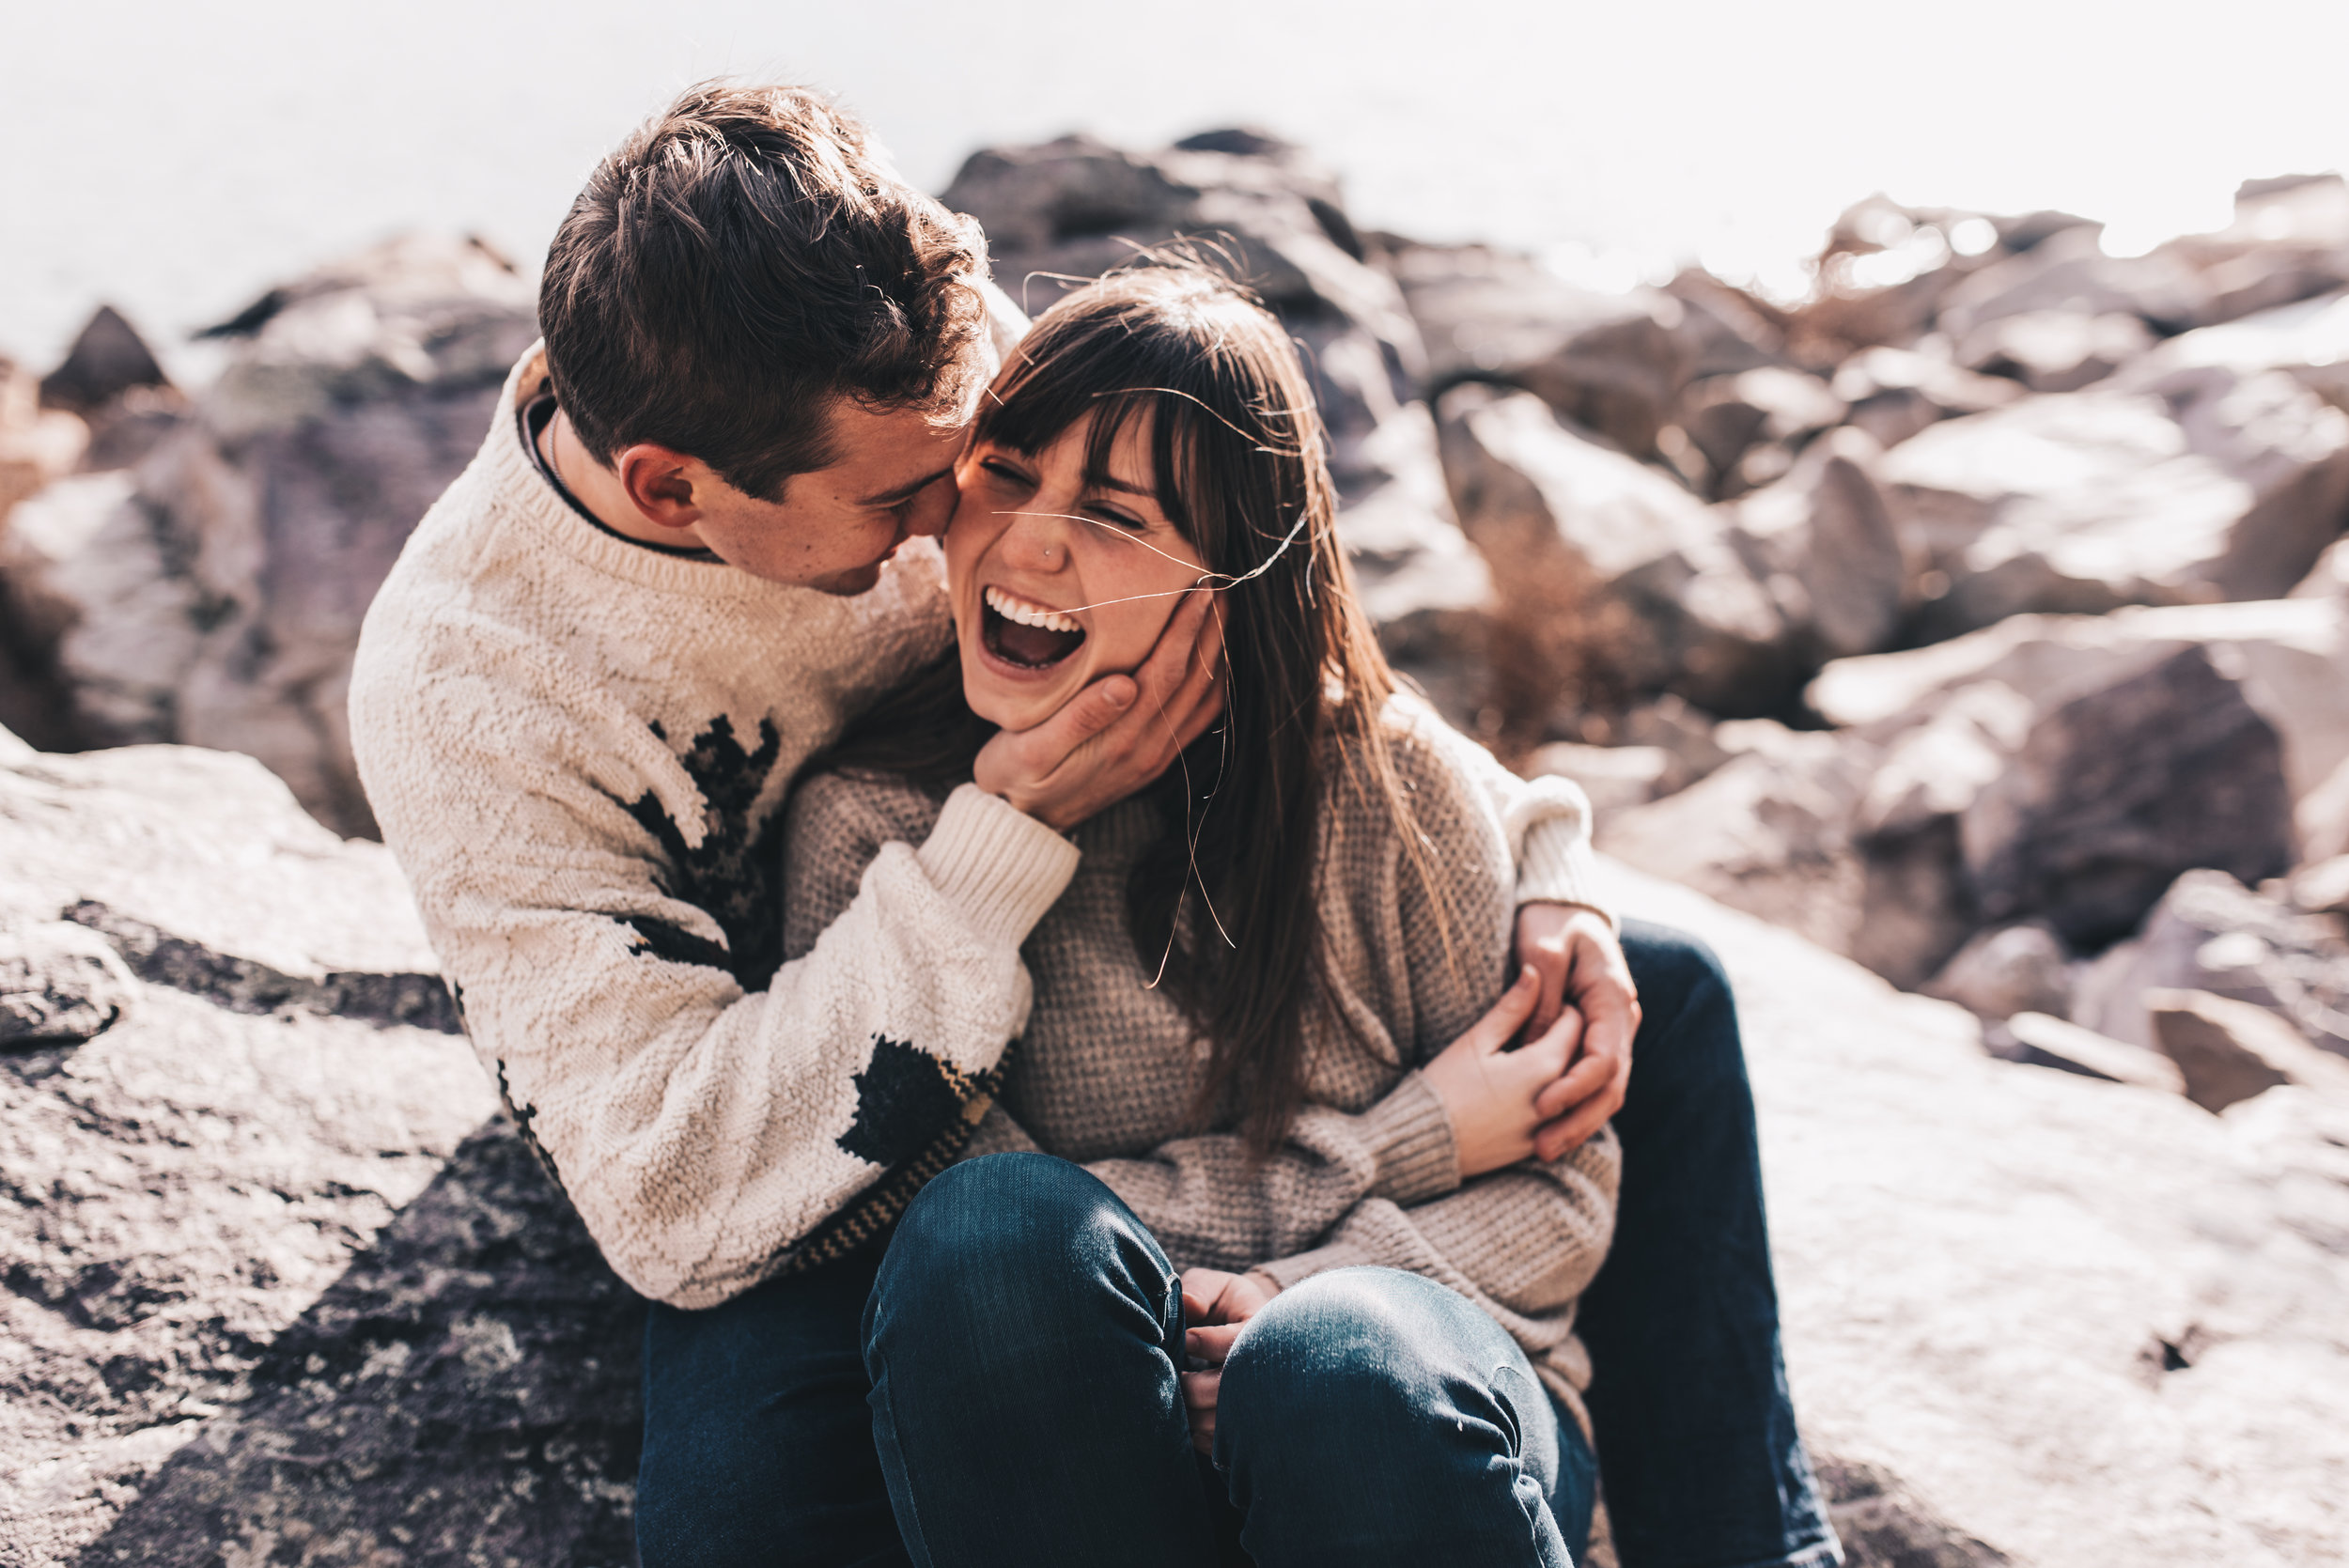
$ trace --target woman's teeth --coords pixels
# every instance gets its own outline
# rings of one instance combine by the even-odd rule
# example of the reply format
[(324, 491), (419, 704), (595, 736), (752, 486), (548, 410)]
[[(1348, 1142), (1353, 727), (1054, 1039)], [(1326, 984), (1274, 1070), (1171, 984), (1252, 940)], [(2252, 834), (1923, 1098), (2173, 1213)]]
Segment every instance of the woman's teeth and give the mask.
[(998, 587), (990, 586), (984, 591), (986, 604), (1006, 619), (1020, 625), (1059, 632), (1077, 633), (1083, 629), (1072, 616), (1016, 598)]

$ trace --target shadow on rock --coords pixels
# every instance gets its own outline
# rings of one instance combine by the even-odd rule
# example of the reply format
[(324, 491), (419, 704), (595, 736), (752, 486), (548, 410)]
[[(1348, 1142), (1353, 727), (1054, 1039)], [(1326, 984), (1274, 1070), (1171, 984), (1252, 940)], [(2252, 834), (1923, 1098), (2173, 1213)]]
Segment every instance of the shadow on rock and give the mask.
[(1822, 1456), (1816, 1467), (1831, 1520), (1846, 1551), (1846, 1568), (2006, 1568), (2012, 1558), (1941, 1519), (1889, 1472), (1875, 1466)]
[(288, 1564), (630, 1563), (640, 1414), (637, 1372), (643, 1303), (608, 1270), (580, 1223), (501, 1117), (468, 1139), (438, 1177), (293, 1327), (275, 1339), (252, 1374), (250, 1397), (176, 1454), (79, 1563)]

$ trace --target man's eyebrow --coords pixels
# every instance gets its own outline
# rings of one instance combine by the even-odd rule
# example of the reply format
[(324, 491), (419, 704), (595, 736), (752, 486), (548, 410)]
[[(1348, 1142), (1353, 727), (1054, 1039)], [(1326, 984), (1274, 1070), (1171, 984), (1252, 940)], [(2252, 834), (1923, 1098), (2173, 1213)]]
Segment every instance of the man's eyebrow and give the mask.
[(953, 474), (953, 465), (949, 464), (930, 474), (884, 492), (860, 499), (857, 505), (866, 506), (888, 506), (902, 503)]

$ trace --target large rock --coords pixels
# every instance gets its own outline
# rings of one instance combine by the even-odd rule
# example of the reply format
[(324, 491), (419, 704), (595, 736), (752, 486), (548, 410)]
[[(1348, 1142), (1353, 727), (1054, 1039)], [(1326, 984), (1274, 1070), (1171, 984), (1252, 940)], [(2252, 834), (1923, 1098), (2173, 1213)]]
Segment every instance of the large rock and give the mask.
[(2291, 805), (2277, 733), (2200, 647), (2193, 646), (2123, 678), (2054, 706), (2040, 715), (2004, 769), (1969, 802), (1960, 817), (1960, 840), (1975, 906), (1986, 920), (2043, 917), (2076, 947), (2092, 947), (2126, 936), (2181, 872), (2210, 866), (2251, 881), (2281, 874), (2294, 862)]
[(1599, 817), (1596, 837), (1602, 850), (1650, 874), (1686, 884), (1721, 902), (1798, 933), (1820, 947), (1853, 958), (1906, 986), (1919, 985), (1937, 970), (1977, 924), (1958, 869), (1955, 824), (1947, 816), (1887, 823), (1873, 834), (1861, 824), (1881, 753), (1862, 738), (1815, 734), (1788, 734), (1780, 743), (1747, 752), (1678, 794)]
[[(0, 1434), (0, 1550), (27, 1568), (146, 1561), (621, 1564), (629, 1560), (640, 1316), (504, 1124), (450, 1017), (394, 1022), (325, 977), (415, 975), (422, 947), (381, 848), (334, 841), (251, 761), (167, 749), (44, 758), (0, 740), (0, 925), (68, 907), (125, 933), (143, 924), (221, 963), (144, 970), (136, 1008), (87, 1043), (0, 1055), (1, 1262), (9, 1351)], [(2349, 1128), (2289, 1087), (2212, 1116), (2182, 1099), (1991, 1061), (1959, 1009), (1906, 996), (1794, 937), (1611, 866), (1618, 907), (1693, 931), (1724, 955), (1748, 1032), (1794, 1392), (1836, 1520), (1860, 1568), (1942, 1564), (2314, 1567), (2348, 1524), (2349, 1439), (2335, 1418), (2349, 1390)], [(317, 983), (270, 998), (252, 988), (257, 966)]]
[(1739, 715), (1768, 711), (1782, 702), (1797, 674), (1781, 613), (1730, 544), (1723, 519), (1673, 481), (1556, 417), (1548, 403), (1529, 393), (1464, 385), (1443, 396), (1439, 410), (1445, 470), (1464, 529), (1494, 569), (1502, 614), (1522, 660), (1518, 702), (1543, 713), (1563, 697), (1595, 706), (1620, 706), (1630, 696), (1667, 688), (1715, 712)]
[(2163, 333), (2176, 333), (2201, 324), (2209, 304), (2207, 287), (2190, 266), (2164, 254), (2120, 259), (2104, 254), (2098, 232), (2082, 226), (2055, 234), (2024, 254), (2001, 260), (1956, 283), (1942, 300), (1936, 323), (1959, 342), (1986, 323), (2032, 312), (2060, 311), (2076, 316), (2129, 315)]
[(1636, 456), (1653, 457), (1661, 432), (1674, 421), (1681, 392), (1697, 369), (1697, 345), (1682, 336), (1693, 308), (1679, 297), (1652, 287), (1608, 293), (1569, 283), (1530, 257), (1481, 246), (1409, 246), (1387, 258), (1425, 343), (1430, 384), (1438, 389), (1461, 380), (1492, 380), (1533, 390), (1563, 417), (1596, 432)]
[(1732, 541), (1750, 569), (1769, 588), (1807, 665), (1894, 646), (1908, 598), (1910, 574), (1895, 505), (1879, 481), (1882, 450), (1863, 431), (1847, 428), (1830, 432), (1807, 447), (1785, 478), (1735, 503)]
[(2349, 1065), (2315, 1048), (2285, 1019), (2256, 1005), (2199, 991), (2156, 989), (2145, 997), (2155, 1041), (2181, 1069), (2186, 1096), (2208, 1110), (2219, 1111), (2279, 1085), (2295, 1085), (2349, 1108)]
[(1952, 362), (1942, 340), (1930, 340), (1941, 344), (1940, 351), (1886, 347), (1870, 348), (1854, 354), (1836, 369), (1830, 389), (1848, 404), (1847, 422), (1870, 434), (1881, 446), (1894, 446), (1942, 420), (1983, 412), (2022, 397), (2024, 390), (2013, 380), (1967, 370)]
[(2199, 271), (2211, 298), (2201, 318), (2206, 322), (2221, 322), (2349, 286), (2349, 184), (2337, 173), (2312, 177), (2292, 176), (2246, 181), (2237, 191), (2233, 222), (2217, 233), (2182, 237), (2162, 250)]
[(0, 735), (0, 954), (78, 955), (126, 1004), (104, 1029), (8, 1043), (0, 1060), (0, 1318), (9, 1353), (0, 1364), (0, 1553), (9, 1563), (477, 1561), (626, 1563), (636, 1437), (635, 1341), (640, 1313), (496, 1110), (496, 1094), (462, 1039), (401, 882), (381, 846), (343, 842), (306, 816), (279, 782), (248, 758), (167, 747), (41, 756)]
[(78, 413), (88, 413), (134, 388), (166, 388), (170, 381), (150, 349), (128, 320), (111, 305), (101, 305), (74, 340), (65, 360), (40, 383), (42, 401)]
[(1951, 636), (2024, 612), (2101, 613), (2128, 603), (2169, 604), (2280, 597), (2306, 573), (2349, 516), (2349, 418), (2281, 372), (2239, 376), (2221, 366), (2181, 368), (2143, 387), (2031, 396), (2003, 409), (1937, 425), (1889, 452), (1883, 477), (1903, 498), (1915, 550), (1942, 589), (1921, 610), (1927, 637)]
[(1847, 409), (1820, 378), (1781, 366), (1763, 366), (1733, 374), (1704, 378), (1692, 383), (1682, 402), (1681, 420), (1688, 439), (1705, 460), (1709, 492), (1716, 500), (1741, 493), (1782, 476), (1804, 441), (1842, 422)]
[[(1757, 1100), (1790, 1376), (1798, 1415), (1861, 1562), (1957, 1565), (2009, 1561), (2050, 1568), (2329, 1564), (2349, 1529), (2349, 1434), (2337, 1416), (2349, 1392), (2349, 1120), (2302, 1092), (2280, 1088), (2215, 1117), (2179, 1096), (1986, 1059), (1974, 1019), (1949, 1004), (1906, 996), (1792, 936), (1672, 888), (1623, 873), (1615, 891), (1623, 909), (1695, 931), (1720, 952), (1736, 990)], [(1890, 1544), (1866, 1527), (1867, 1472), (1896, 1481), (1908, 1532)]]
[(2306, 841), (2317, 826), (2321, 792), (2349, 761), (2349, 602), (2315, 599), (2126, 610), (2101, 616), (2019, 616), (1946, 644), (1830, 663), (1808, 688), (1809, 704), (1830, 723), (1881, 731), (1911, 728), (1940, 709), (1953, 692), (1985, 682), (2027, 697), (2034, 712), (2078, 692), (2100, 689), (2193, 646), (2204, 649), (2281, 738), (2286, 786), (2298, 806), (2295, 825)]
[(1973, 329), (1958, 346), (1958, 360), (1969, 368), (1990, 374), (2013, 377), (2036, 393), (2072, 392), (2101, 380), (2152, 347), (2154, 339), (2139, 317), (2121, 314), (2083, 315), (2065, 310), (2039, 310), (1998, 318)]
[(2333, 292), (2184, 334), (2159, 346), (2113, 377), (2109, 384), (2115, 390), (2155, 392), (2184, 374), (2218, 370), (2248, 378), (2272, 372), (2289, 375), (2335, 406), (2349, 411), (2349, 292)]
[(2304, 910), (2252, 890), (2219, 870), (2195, 870), (2181, 877), (2147, 916), (2138, 936), (2102, 955), (2079, 980), (2074, 1008), (2075, 1021), (2132, 1044), (2155, 1045), (2147, 998), (2158, 990), (2192, 990), (2259, 1006), (2286, 1019), (2314, 1045), (2349, 1057), (2349, 944), (2331, 917)]
[(38, 540), (13, 542), (7, 573), (13, 597), (40, 600), (59, 640), (48, 647), (94, 743), (171, 739), (243, 752), (265, 761), (320, 818), (347, 833), (374, 831), (350, 756), (345, 713), (350, 662), (365, 611), (415, 522), (479, 445), (503, 375), (536, 334), (533, 288), (502, 259), (477, 243), (397, 240), (275, 290), (220, 330), (234, 343), (230, 363), (186, 419), (137, 465), (132, 497), (117, 477), (59, 501)]
[(970, 158), (941, 199), (982, 222), (997, 280), (1034, 313), (1051, 303), (1066, 278), (1088, 278), (1131, 257), (1137, 248), (1202, 236), (1215, 242), (1299, 339), (1331, 442), (1330, 460), (1340, 497), (1340, 532), (1355, 563), (1366, 607), (1390, 655), (1456, 718), (1466, 719), (1487, 701), (1485, 663), (1493, 591), (1483, 562), (1459, 531), (1441, 475), (1431, 418), (1420, 393), (1425, 357), (1419, 333), (1392, 279), (1367, 264), (1334, 179), (1297, 147), (1257, 132), (1209, 132), (1153, 153), (1116, 148), (1086, 136), (982, 150)]

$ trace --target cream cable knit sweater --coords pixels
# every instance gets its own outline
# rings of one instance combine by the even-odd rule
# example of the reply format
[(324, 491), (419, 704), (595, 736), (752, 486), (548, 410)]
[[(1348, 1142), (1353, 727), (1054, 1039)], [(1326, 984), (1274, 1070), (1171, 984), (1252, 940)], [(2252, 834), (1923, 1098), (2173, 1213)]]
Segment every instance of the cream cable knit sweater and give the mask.
[[(864, 596), (844, 599), (760, 581), (727, 566), (660, 554), (602, 533), (571, 511), (536, 471), (517, 431), (516, 407), (545, 373), (536, 348), (515, 368), (481, 451), (412, 535), (366, 618), (351, 682), (352, 741), (371, 804), (406, 874), (483, 1063), (616, 1271), (640, 1293), (683, 1307), (713, 1306), (789, 1265), (795, 1247), (904, 1156), (905, 1064), (916, 1081), (981, 1082), (1026, 1021), (1031, 991), (1019, 945), (1074, 874), (1078, 847), (999, 800), (966, 787), (919, 839), (880, 850), (819, 941), (783, 963), (779, 813), (795, 773), (863, 706), (944, 646), (949, 628), (937, 550), (916, 540)], [(1509, 781), (1495, 808), (1525, 831), (1521, 898), (1593, 903), (1586, 806)]]
[[(1512, 966), (1512, 826), (1501, 802), (1513, 796), (1497, 763), (1411, 700), (1396, 701), (1396, 752), (1457, 924), (1449, 958), (1425, 892), (1407, 871), (1398, 837), (1334, 778), (1326, 800), (1319, 903), (1342, 1001), (1369, 1050), (1322, 1022), (1309, 1035), (1308, 1099), (1284, 1146), (1252, 1171), (1238, 1135), (1185, 1125), (1206, 1068), (1206, 1047), (1138, 956), (1126, 916), (1126, 881), (1138, 855), (1169, 826), (1149, 800), (1128, 800), (1076, 831), (1083, 860), (1070, 886), (1026, 940), (1035, 1001), (1003, 1088), (966, 1155), (1036, 1148), (1088, 1165), (1148, 1224), (1177, 1267), (1262, 1268), (1283, 1285), (1346, 1264), (1382, 1264), (1426, 1274), (1473, 1298), (1523, 1344), (1545, 1381), (1578, 1408), (1589, 1366), (1572, 1329), (1575, 1302), (1604, 1259), (1611, 1233), (1620, 1157), (1611, 1128), (1555, 1163), (1522, 1165), (1461, 1182), (1449, 1122), (1417, 1066), (1456, 1038), (1497, 1001)], [(865, 864), (934, 831), (941, 804), (899, 779), (829, 772), (806, 782), (791, 804), (786, 852), (785, 952), (818, 950), (836, 912), (852, 906)], [(1226, 1107), (1216, 1128), (1235, 1126), (1237, 1107)]]

